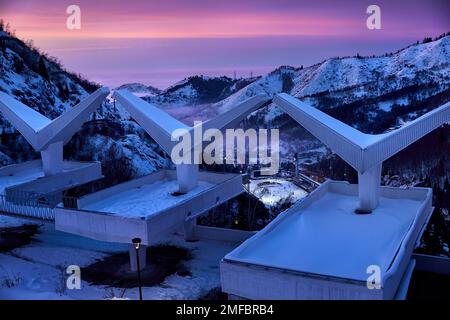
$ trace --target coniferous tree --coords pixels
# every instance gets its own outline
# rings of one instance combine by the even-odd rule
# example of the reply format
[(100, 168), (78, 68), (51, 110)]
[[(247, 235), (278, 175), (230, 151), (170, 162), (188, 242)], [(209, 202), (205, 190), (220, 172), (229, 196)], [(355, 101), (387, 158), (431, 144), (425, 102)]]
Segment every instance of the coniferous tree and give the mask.
[(294, 87), (294, 83), (290, 74), (286, 74), (286, 73), (282, 75), (282, 92), (289, 93), (292, 89)]
[[(5, 52), (6, 46), (5, 41), (2, 39), (0, 39), (0, 50), (3, 52)], [(0, 32), (3, 32), (5, 27), (3, 19), (0, 19)]]
[(48, 82), (50, 78), (48, 72), (47, 67), (44, 60), (42, 56), (39, 59), (38, 73), (45, 79), (46, 79)]

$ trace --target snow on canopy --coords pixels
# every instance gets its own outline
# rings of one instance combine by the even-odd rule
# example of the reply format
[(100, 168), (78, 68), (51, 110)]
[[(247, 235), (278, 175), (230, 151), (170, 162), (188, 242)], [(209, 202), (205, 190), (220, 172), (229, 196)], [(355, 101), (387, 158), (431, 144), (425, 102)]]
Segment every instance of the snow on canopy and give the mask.
[(0, 103), (2, 106), (2, 113), (4, 108), (7, 108), (13, 113), (36, 133), (52, 121), (40, 113), (18, 101), (14, 99), (5, 93), (0, 91)]
[(367, 170), (381, 163), (414, 142), (443, 124), (450, 121), (450, 102), (449, 102), (429, 112), (405, 125), (399, 129), (386, 133), (375, 135), (363, 133), (350, 126), (303, 102), (287, 94), (283, 93), (277, 95), (273, 101), (295, 120), (320, 140), (334, 151), (360, 173), (364, 173)]
[[(194, 128), (186, 125), (182, 123), (162, 110), (134, 95), (126, 90), (117, 90), (113, 95), (132, 116), (163, 149), (169, 154), (176, 142), (172, 140), (172, 133), (179, 129), (185, 130), (184, 134), (193, 132)], [(243, 119), (243, 118), (263, 105), (269, 100), (268, 95), (257, 95), (246, 100), (216, 117), (202, 124), (203, 130), (212, 129), (216, 129), (220, 130), (232, 126)]]

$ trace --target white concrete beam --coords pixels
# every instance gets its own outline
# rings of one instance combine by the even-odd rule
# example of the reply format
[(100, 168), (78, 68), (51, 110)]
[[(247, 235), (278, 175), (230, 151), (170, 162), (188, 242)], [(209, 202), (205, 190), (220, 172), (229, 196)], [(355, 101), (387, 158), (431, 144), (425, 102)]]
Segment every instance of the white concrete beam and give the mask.
[[(173, 148), (179, 141), (172, 141), (172, 134), (175, 130), (180, 129), (184, 130), (186, 134), (190, 135), (191, 141), (192, 163), (197, 154), (194, 149), (202, 150), (202, 144), (200, 147), (194, 140), (194, 131), (199, 127), (190, 127), (182, 123), (157, 107), (150, 104), (136, 96), (126, 90), (119, 90), (112, 95), (117, 100), (160, 146), (167, 154), (171, 155)], [(260, 107), (270, 99), (265, 95), (257, 95), (246, 100), (216, 117), (202, 124), (202, 128), (203, 132), (209, 129), (216, 129), (220, 130), (231, 127), (246, 116)], [(198, 164), (181, 164), (176, 166), (178, 183), (179, 183), (179, 192), (186, 193), (196, 187), (198, 183)]]
[(113, 96), (130, 114), (133, 118), (158, 144), (166, 153), (170, 155), (173, 147), (177, 142), (171, 141), (172, 132), (178, 129), (182, 129), (189, 130), (190, 128), (157, 107), (150, 104), (126, 90), (120, 90), (114, 92)]
[(379, 198), (379, 188), (382, 162), (389, 158), (431, 131), (450, 121), (450, 102), (443, 105), (418, 118), (397, 130), (382, 134), (375, 135), (363, 133), (315, 108), (285, 93), (276, 95), (273, 101), (302, 126), (336, 153), (350, 165), (358, 171), (359, 183), (360, 211), (370, 211), (376, 208)]
[(90, 115), (97, 109), (107, 96), (110, 90), (106, 87), (101, 87), (85, 99), (52, 121), (45, 127), (38, 131), (38, 141), (40, 150), (57, 141), (62, 141), (65, 145), (85, 122), (89, 120)]
[(0, 111), (5, 118), (17, 129), (32, 146), (35, 150), (39, 150), (39, 145), (37, 137), (37, 132), (41, 129), (49, 124), (51, 120), (33, 109), (16, 100), (4, 92), (0, 92)]
[(431, 111), (418, 118), (399, 129), (386, 133), (374, 135), (372, 134), (366, 134), (346, 124), (307, 104), (292, 96), (283, 93), (277, 95), (273, 101), (295, 120), (317, 138), (325, 144), (359, 172), (363, 173), (367, 170), (381, 163), (433, 130), (447, 122), (450, 122), (450, 102), (447, 103)]
[(241, 121), (250, 114), (258, 109), (271, 100), (267, 95), (261, 94), (249, 98), (240, 103), (232, 108), (207, 121), (202, 124), (203, 128), (203, 132), (209, 129), (217, 129), (221, 130), (234, 127)]
[[(170, 155), (173, 147), (178, 141), (171, 141), (172, 132), (178, 129), (183, 129), (190, 132), (192, 138), (194, 128), (186, 125), (182, 123), (159, 108), (134, 95), (126, 90), (119, 90), (114, 92), (113, 96), (131, 115), (161, 147), (164, 151)], [(202, 124), (203, 132), (212, 128), (221, 130), (232, 127), (238, 122), (270, 100), (267, 95), (257, 95), (246, 100), (214, 118), (209, 120)], [(192, 143), (192, 150), (194, 147), (194, 143)]]
[(37, 151), (46, 150), (49, 145), (58, 142), (67, 143), (81, 126), (97, 108), (109, 93), (109, 89), (105, 87), (99, 89), (75, 106), (52, 121), (38, 112), (16, 100), (4, 93), (0, 92), (0, 110), (5, 118), (18, 130), (33, 147)]

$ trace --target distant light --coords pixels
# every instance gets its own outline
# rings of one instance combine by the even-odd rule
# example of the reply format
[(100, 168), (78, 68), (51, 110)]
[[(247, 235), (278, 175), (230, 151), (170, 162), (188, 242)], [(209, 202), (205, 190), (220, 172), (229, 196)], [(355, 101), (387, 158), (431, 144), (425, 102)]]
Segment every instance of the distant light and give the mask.
[(140, 245), (142, 241), (140, 238), (134, 238), (133, 237), (132, 242), (135, 246), (135, 247), (137, 251), (140, 247)]

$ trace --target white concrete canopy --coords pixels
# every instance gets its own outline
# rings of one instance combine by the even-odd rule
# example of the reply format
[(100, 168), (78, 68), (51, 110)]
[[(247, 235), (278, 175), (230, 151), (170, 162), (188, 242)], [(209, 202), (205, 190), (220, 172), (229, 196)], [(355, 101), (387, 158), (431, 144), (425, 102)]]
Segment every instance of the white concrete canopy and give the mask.
[[(412, 253), (419, 241), (432, 211), (432, 189), (419, 187), (401, 188), (382, 186), (380, 190), (380, 204), (370, 215), (356, 215), (352, 213), (358, 202), (358, 186), (344, 181), (336, 181), (328, 180), (303, 199), (281, 213), (264, 228), (224, 257), (221, 263), (221, 286), (223, 292), (247, 299), (315, 299), (392, 299), (397, 295), (401, 286), (408, 271)], [(374, 290), (367, 286), (370, 274), (369, 269), (374, 266), (379, 267), (378, 288)]]
[[(125, 90), (114, 91), (113, 96), (131, 115), (161, 147), (164, 151), (170, 155), (174, 146), (179, 142), (172, 140), (172, 133), (178, 129), (183, 129), (192, 136), (196, 126), (191, 127), (182, 123), (157, 107), (152, 105), (140, 98)], [(257, 95), (246, 100), (235, 107), (202, 124), (203, 130), (214, 129), (222, 130), (230, 127), (234, 125), (252, 112), (256, 110), (269, 101), (269, 97), (265, 95)], [(177, 166), (177, 177), (179, 185), (179, 191), (185, 193), (197, 186), (198, 164), (181, 164)], [(191, 150), (199, 146), (194, 141), (191, 146)]]
[(51, 120), (40, 113), (7, 95), (6, 93), (0, 92), (0, 111), (3, 115), (24, 137), (32, 146), (35, 150), (41, 152), (43, 168), (46, 175), (52, 175), (62, 171), (63, 151), (63, 145), (67, 143), (82, 125), (97, 108), (109, 93), (109, 88), (102, 87), (75, 106), (55, 119)]
[(274, 102), (279, 106), (296, 121), (335, 152), (358, 172), (359, 184), (359, 210), (370, 211), (377, 207), (379, 200), (379, 193), (382, 162), (402, 150), (422, 137), (450, 120), (450, 102), (439, 107), (408, 123), (399, 129), (386, 133), (375, 135), (363, 133), (315, 108), (287, 94), (281, 93), (274, 98)]

